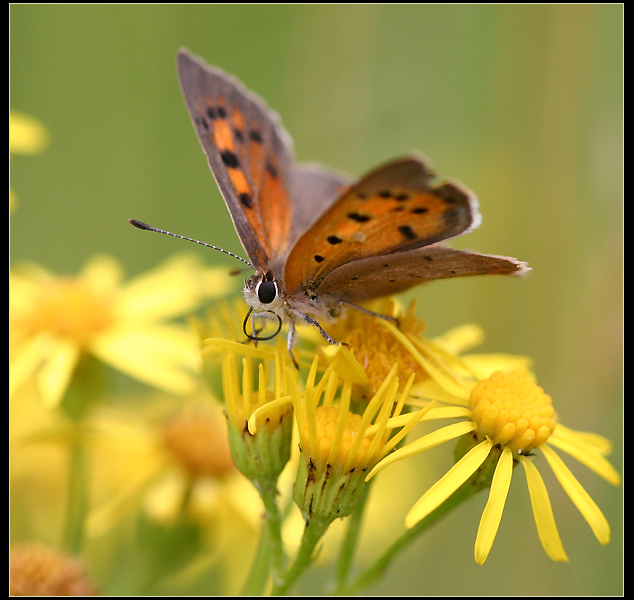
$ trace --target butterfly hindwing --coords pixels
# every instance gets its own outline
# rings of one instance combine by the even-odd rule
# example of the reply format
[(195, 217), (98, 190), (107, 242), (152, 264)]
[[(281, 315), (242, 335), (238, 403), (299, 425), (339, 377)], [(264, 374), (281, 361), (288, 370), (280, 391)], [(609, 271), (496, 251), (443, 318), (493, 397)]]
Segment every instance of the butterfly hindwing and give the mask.
[(316, 290), (329, 273), (347, 263), (421, 248), (458, 235), (476, 226), (480, 222), (476, 199), (472, 194), (455, 184), (449, 183), (433, 186), (431, 182), (434, 176), (421, 159), (405, 158), (380, 167), (349, 187), (299, 239), (291, 249), (284, 270), (284, 283), (287, 294), (293, 295), (304, 289)]
[(270, 260), (285, 253), (289, 244), (292, 219), (292, 210), (288, 190), (293, 158), (292, 142), (275, 113), (268, 109), (263, 101), (245, 88), (240, 82), (218, 69), (207, 65), (184, 49), (178, 56), (178, 70), (181, 86), (190, 115), (214, 176), (224, 198), (241, 241), (252, 263), (259, 267), (265, 267)]
[(326, 276), (316, 290), (317, 295), (355, 303), (363, 302), (375, 298), (398, 293), (431, 280), (467, 276), (489, 274), (507, 274), (522, 275), (528, 270), (527, 264), (508, 257), (481, 254), (470, 251), (453, 249), (443, 245), (437, 244), (431, 246), (385, 256), (368, 258), (346, 264), (336, 269)]

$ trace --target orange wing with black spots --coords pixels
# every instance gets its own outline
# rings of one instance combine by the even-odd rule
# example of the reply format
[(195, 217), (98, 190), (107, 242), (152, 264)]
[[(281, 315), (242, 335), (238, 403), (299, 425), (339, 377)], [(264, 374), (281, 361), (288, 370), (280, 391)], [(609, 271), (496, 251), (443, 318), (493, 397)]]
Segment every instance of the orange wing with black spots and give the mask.
[(292, 142), (275, 113), (268, 109), (264, 102), (235, 79), (219, 69), (207, 65), (184, 49), (178, 55), (178, 70), (180, 83), (190, 115), (213, 174), (224, 198), (241, 241), (252, 263), (257, 267), (265, 268), (270, 262), (285, 255), (292, 240), (291, 226), (293, 214), (289, 196), (290, 176), (293, 158)]
[(284, 268), (284, 284), (287, 294), (292, 296), (301, 290), (314, 291), (331, 272), (344, 265), (365, 259), (404, 252), (427, 246), (459, 235), (478, 225), (480, 219), (475, 198), (472, 194), (455, 184), (449, 183), (433, 186), (431, 182), (434, 176), (422, 160), (414, 158), (406, 158), (388, 164), (375, 170), (347, 189), (331, 206), (299, 239), (291, 249)]

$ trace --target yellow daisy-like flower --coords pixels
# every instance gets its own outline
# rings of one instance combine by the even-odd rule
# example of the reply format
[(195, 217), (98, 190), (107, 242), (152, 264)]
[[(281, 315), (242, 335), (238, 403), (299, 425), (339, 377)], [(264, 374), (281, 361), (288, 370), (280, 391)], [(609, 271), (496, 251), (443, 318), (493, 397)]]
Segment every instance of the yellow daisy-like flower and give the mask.
[(610, 528), (603, 514), (552, 447), (567, 452), (612, 484), (618, 484), (621, 479), (605, 457), (611, 445), (603, 438), (570, 430), (557, 423), (551, 399), (534, 381), (526, 369), (519, 368), (509, 373), (497, 371), (471, 387), (469, 406), (431, 409), (424, 419), (434, 419), (464, 417), (463, 421), (445, 427), (426, 435), (389, 455), (368, 475), (368, 479), (389, 465), (430, 448), (461, 437), (466, 451), (451, 469), (421, 497), (406, 517), (406, 527), (413, 527), (443, 503), (467, 481), (482, 488), (490, 486), (489, 498), (482, 516), (475, 543), (475, 560), (480, 564), (484, 563), (490, 551), (498, 529), (510, 484), (513, 467), (520, 463), (525, 471), (538, 534), (543, 547), (550, 558), (557, 561), (568, 560), (557, 530), (546, 487), (535, 465), (533, 451), (540, 450), (566, 492), (585, 518), (600, 543), (607, 544), (610, 538)]
[(195, 384), (194, 369), (198, 366), (199, 359), (195, 337), (186, 327), (166, 321), (192, 311), (206, 298), (226, 293), (231, 285), (228, 275), (221, 269), (205, 269), (196, 259), (184, 255), (175, 257), (156, 268), (124, 283), (122, 267), (113, 257), (102, 255), (89, 259), (77, 276), (56, 276), (38, 265), (27, 265), (12, 270), (10, 281), (10, 329), (11, 335), (10, 390), (14, 391), (33, 376), (36, 380), (42, 400), (48, 406), (56, 406), (61, 400), (82, 357), (90, 355), (140, 381), (167, 391), (180, 394), (190, 392)]
[[(208, 520), (225, 505), (232, 506), (249, 527), (256, 528), (258, 517), (257, 495), (251, 494), (248, 482), (239, 474), (232, 461), (228, 445), (225, 419), (218, 404), (191, 395), (179, 400), (176, 406), (174, 397), (154, 395), (144, 403), (142, 415), (137, 411), (122, 412), (102, 409), (91, 416), (90, 425), (93, 435), (91, 446), (96, 469), (101, 473), (100, 488), (94, 490), (94, 496), (99, 501), (89, 517), (88, 528), (91, 535), (99, 535), (109, 530), (128, 512), (142, 505), (149, 518), (158, 523), (168, 524), (176, 520), (184, 507), (202, 520)], [(213, 535), (222, 533), (216, 523)]]

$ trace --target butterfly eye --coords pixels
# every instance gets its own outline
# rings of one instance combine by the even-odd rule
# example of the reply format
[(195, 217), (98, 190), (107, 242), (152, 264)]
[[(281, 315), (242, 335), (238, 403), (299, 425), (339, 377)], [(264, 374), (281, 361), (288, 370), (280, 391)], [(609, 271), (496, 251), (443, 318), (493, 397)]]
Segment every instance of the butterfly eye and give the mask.
[(257, 293), (259, 301), (263, 304), (269, 304), (275, 300), (277, 296), (277, 286), (275, 281), (267, 280), (262, 282), (261, 282), (257, 289)]

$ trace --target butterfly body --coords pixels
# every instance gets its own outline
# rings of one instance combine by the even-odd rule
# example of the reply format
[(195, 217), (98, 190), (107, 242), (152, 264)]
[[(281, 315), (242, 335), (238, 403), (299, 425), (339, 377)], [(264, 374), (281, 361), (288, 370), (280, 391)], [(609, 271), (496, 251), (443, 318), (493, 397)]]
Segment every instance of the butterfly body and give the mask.
[(510, 258), (452, 249), (441, 243), (479, 226), (480, 218), (476, 197), (458, 183), (433, 184), (434, 175), (423, 158), (410, 156), (387, 163), (356, 181), (315, 164), (298, 164), (294, 162), (292, 141), (277, 116), (262, 100), (229, 75), (181, 49), (178, 59), (179, 78), (188, 109), (211, 169), (227, 205), (237, 232), (255, 272), (245, 283), (244, 296), (253, 313), (275, 314), (281, 322), (290, 322), (289, 343), (290, 349), (296, 320), (315, 325), (328, 341), (335, 343), (319, 324), (338, 317), (345, 308), (381, 296), (397, 293), (429, 280), (490, 273), (521, 274), (528, 269), (525, 264)]

